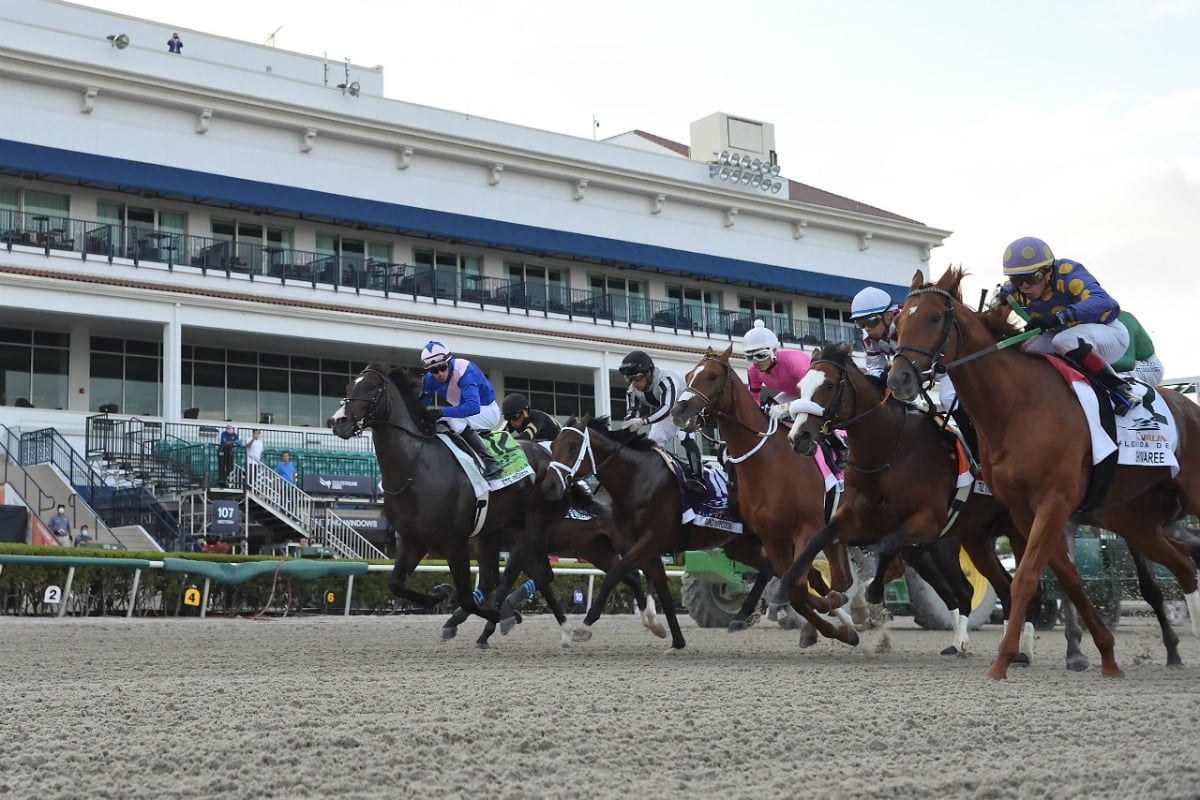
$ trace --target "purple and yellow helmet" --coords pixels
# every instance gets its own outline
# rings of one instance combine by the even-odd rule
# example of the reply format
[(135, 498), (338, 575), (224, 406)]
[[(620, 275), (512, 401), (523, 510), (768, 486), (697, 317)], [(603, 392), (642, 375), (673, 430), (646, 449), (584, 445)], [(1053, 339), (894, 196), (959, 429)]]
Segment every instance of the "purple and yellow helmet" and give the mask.
[(1012, 242), (1004, 251), (1003, 264), (1003, 271), (1006, 276), (1026, 275), (1036, 272), (1053, 264), (1055, 259), (1052, 249), (1042, 240), (1035, 237), (1022, 237)]

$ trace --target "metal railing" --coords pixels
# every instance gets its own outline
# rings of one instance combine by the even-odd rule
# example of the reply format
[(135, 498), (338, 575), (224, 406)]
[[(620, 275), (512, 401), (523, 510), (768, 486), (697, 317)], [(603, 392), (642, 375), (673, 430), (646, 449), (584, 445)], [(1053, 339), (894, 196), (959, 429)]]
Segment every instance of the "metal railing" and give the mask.
[[(21, 461), (20, 449), (21, 445), (20, 437), (5, 425), (0, 424), (0, 461), (4, 462), (1, 483), (13, 485), (27, 504), (35, 504), (35, 514), (42, 518), (59, 503), (54, 496), (44, 490), (33, 477), (28, 474)], [(71, 508), (73, 518), (75, 510), (74, 495), (62, 504)], [(17, 466), (16, 470), (10, 470), (10, 463)]]
[(764, 318), (782, 342), (811, 347), (846, 340), (861, 350), (861, 340), (853, 326), (843, 322), (713, 308), (704, 304), (651, 299), (625, 293), (583, 289), (537, 280), (485, 277), (463, 273), (456, 268), (391, 262), (358, 254), (300, 250), (283, 244), (189, 235), (177, 232), (28, 212), (0, 211), (0, 240), (11, 253), (14, 246), (39, 247), (47, 254), (77, 253), (82, 258), (129, 259), (138, 267), (143, 261), (166, 265), (169, 271), (182, 267), (229, 278), (236, 276), (252, 281), (268, 281), (359, 293), (369, 291), (416, 301), (421, 300), (527, 315), (558, 316), (616, 327), (637, 325), (694, 337), (737, 339), (751, 327), (754, 318)]
[(331, 547), (341, 558), (374, 559), (387, 559), (386, 555), (328, 508), (319, 507), (312, 497), (268, 467), (258, 462), (250, 461), (245, 466), (235, 468), (235, 480), (239, 481), (251, 498), (299, 531), (319, 540), (321, 544)]

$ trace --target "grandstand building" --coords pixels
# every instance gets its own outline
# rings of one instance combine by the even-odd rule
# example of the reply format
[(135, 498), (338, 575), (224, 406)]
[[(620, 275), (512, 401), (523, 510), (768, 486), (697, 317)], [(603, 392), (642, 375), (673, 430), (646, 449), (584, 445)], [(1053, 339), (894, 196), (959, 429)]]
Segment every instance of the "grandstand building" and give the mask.
[(772, 124), (716, 112), (693, 123), (687, 144), (637, 130), (599, 142), (384, 98), (384, 72), (183, 29), (187, 55), (171, 55), (164, 45), (174, 26), (48, 0), (28, 0), (0, 11), (0, 341), (0, 417), (8, 450), (21, 435), (52, 429), (63, 445), (84, 456), (112, 450), (103, 438), (167, 436), (197, 444), (228, 420), (244, 435), (261, 426), (269, 448), (307, 447), (338, 457), (322, 427), (352, 377), (371, 360), (413, 365), (424, 342), (436, 338), (483, 367), (501, 395), (520, 390), (538, 407), (562, 418), (583, 411), (622, 415), (625, 389), (615, 369), (629, 349), (645, 349), (661, 364), (686, 371), (709, 346), (724, 349), (761, 317), (791, 348), (856, 338), (846, 319), (850, 298), (866, 284), (880, 285), (898, 298), (949, 232), (790, 179), (788, 153), (776, 155)]

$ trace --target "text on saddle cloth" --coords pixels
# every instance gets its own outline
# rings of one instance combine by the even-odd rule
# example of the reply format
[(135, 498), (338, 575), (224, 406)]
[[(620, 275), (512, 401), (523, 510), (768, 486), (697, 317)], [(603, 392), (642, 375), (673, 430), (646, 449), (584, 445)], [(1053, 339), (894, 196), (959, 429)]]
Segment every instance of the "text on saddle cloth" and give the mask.
[(681, 495), (683, 510), (681, 516), (681, 523), (722, 530), (739, 535), (744, 529), (740, 514), (730, 500), (727, 475), (720, 466), (712, 463), (704, 463), (702, 470), (706, 491), (702, 493), (688, 492), (684, 487), (683, 466), (664, 452), (675, 477)]
[(1170, 466), (1173, 477), (1179, 472), (1179, 466), (1175, 451), (1178, 445), (1178, 433), (1174, 417), (1167, 405), (1149, 385), (1138, 382), (1145, 392), (1141, 405), (1116, 418), (1116, 441), (1103, 431), (1100, 423), (1099, 402), (1085, 377), (1058, 359), (1048, 359), (1076, 393), (1085, 412), (1092, 441), (1093, 463), (1098, 463), (1116, 451), (1118, 464), (1129, 466)]
[(486, 522), (489, 491), (503, 489), (535, 473), (519, 444), (506, 432), (480, 433), (501, 468), (499, 475), (490, 481), (484, 479), (474, 459), (455, 444), (449, 433), (438, 433), (438, 437), (454, 457), (470, 482), (476, 498), (475, 521), (471, 536), (478, 535)]

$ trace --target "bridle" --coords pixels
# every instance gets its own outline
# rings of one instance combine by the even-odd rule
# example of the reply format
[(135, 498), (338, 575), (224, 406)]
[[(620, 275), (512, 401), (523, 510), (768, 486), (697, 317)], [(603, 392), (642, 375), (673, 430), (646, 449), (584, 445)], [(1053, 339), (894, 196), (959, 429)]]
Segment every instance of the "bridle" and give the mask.
[[(560, 461), (552, 459), (549, 465), (549, 469), (553, 470), (559, 479), (564, 490), (576, 481), (591, 475), (596, 475), (599, 467), (595, 460), (593, 449), (591, 445), (589, 429), (585, 426), (575, 427), (565, 426), (559, 432), (559, 436), (567, 432), (571, 432), (580, 436), (582, 441), (578, 454), (573, 465), (569, 466)], [(580, 469), (583, 465), (585, 458), (590, 461), (591, 472), (580, 476)], [(601, 466), (609, 459), (605, 459), (600, 466)]]
[[(402, 424), (391, 421), (391, 401), (387, 394), (387, 385), (392, 382), (385, 373), (373, 367), (366, 367), (359, 376), (372, 375), (378, 378), (379, 382), (370, 398), (358, 398), (344, 397), (341, 402), (347, 416), (353, 422), (353, 435), (360, 435), (366, 428), (383, 424), (390, 425), (413, 437), (425, 440), (431, 439), (433, 435), (410, 429)], [(356, 416), (351, 409), (351, 403), (366, 403), (365, 412), (360, 416)]]
[[(734, 415), (715, 408), (715, 403), (730, 394), (733, 383), (731, 375), (732, 367), (725, 361), (715, 355), (704, 355), (701, 360), (701, 364), (693, 370), (685, 390), (680, 396), (679, 401), (690, 401), (689, 392), (705, 401), (698, 416), (714, 414), (718, 420), (725, 419), (732, 420), (747, 431), (759, 437), (759, 441), (746, 453), (740, 456), (727, 455), (726, 462), (734, 464), (741, 463), (759, 451), (779, 428), (779, 420), (768, 416), (768, 429), (764, 432), (751, 427)], [(711, 362), (723, 367), (723, 380), (718, 390), (711, 397), (694, 386), (695, 379), (704, 371), (704, 362)]]
[[(947, 373), (949, 369), (990, 352), (990, 349), (942, 364), (952, 333), (958, 333), (961, 342), (962, 335), (954, 309), (954, 296), (937, 286), (927, 286), (912, 291), (907, 295), (906, 300), (926, 294), (935, 294), (946, 300), (946, 310), (939, 339), (931, 350), (910, 344), (901, 344), (897, 347), (896, 358), (901, 358), (919, 377), (922, 396), (932, 409), (933, 404), (928, 395), (928, 391), (940, 375)], [(929, 359), (929, 365), (923, 370), (918, 368), (914, 360), (906, 354), (906, 351), (925, 356)]]
[[(848, 368), (842, 364), (828, 359), (822, 359), (810, 363), (810, 369), (822, 364), (830, 364), (839, 371), (839, 379), (830, 403), (822, 407), (809, 400), (808, 405), (821, 409), (822, 424), (818, 431), (822, 438), (832, 435), (838, 429), (844, 430), (854, 425), (884, 407), (888, 400), (886, 395), (882, 401), (865, 411), (846, 420), (839, 420), (838, 411), (841, 407), (848, 386), (854, 398), (849, 408), (857, 408), (857, 389), (850, 379)], [(848, 460), (845, 466), (863, 474), (876, 474), (889, 468), (899, 449), (908, 415), (904, 413), (892, 452), (881, 466), (867, 468)]]

